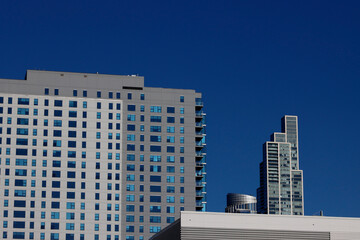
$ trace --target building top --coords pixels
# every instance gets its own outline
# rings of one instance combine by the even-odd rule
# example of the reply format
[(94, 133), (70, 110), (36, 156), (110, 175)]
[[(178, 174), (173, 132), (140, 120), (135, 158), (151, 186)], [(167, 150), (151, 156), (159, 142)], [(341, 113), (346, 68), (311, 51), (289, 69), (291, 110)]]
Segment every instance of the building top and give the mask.
[(225, 213), (203, 212), (195, 212), (187, 211), (181, 213), (181, 224), (185, 227), (197, 227), (216, 228), (237, 229), (235, 228), (249, 229), (280, 230), (286, 228), (287, 230), (300, 231), (334, 231), (359, 232), (360, 218), (331, 217), (317, 216), (272, 215), (258, 214), (239, 214)]
[[(144, 77), (135, 75), (115, 75), (92, 73), (81, 73), (65, 72), (53, 71), (31, 70), (27, 70), (26, 75), (24, 80), (14, 79), (0, 79), (0, 92), (43, 95), (43, 92), (38, 92), (38, 89), (46, 87), (64, 89), (67, 94), (66, 88), (67, 90), (78, 89), (94, 90), (115, 91), (126, 90), (133, 91), (139, 90), (156, 91), (173, 91), (174, 93), (183, 92), (194, 93), (194, 90), (161, 88), (149, 88), (144, 86)], [(66, 96), (66, 93), (61, 95)], [(89, 97), (93, 97), (90, 94)]]

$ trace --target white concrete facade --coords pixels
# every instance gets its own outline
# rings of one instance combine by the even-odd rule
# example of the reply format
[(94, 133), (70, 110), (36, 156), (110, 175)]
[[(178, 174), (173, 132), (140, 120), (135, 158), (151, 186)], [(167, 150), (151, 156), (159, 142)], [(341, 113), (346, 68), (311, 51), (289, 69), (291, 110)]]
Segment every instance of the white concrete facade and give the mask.
[(181, 240), (196, 239), (210, 240), (217, 239), (313, 239), (350, 240), (360, 239), (360, 218), (329, 217), (319, 216), (295, 216), (277, 215), (218, 213), (206, 212), (205, 213), (185, 211), (181, 213), (180, 219), (167, 229), (153, 237), (152, 240), (162, 240), (167, 231), (172, 232), (180, 231), (179, 236)]

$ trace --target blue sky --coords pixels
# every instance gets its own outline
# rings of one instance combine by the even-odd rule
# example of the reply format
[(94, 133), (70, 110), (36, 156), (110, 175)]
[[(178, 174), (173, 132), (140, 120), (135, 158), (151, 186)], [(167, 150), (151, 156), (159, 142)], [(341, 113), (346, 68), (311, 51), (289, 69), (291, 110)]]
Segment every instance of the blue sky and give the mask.
[(262, 145), (274, 131), (280, 131), (280, 118), (286, 114), (299, 115), (300, 168), (304, 170), (305, 212), (309, 216), (323, 209), (328, 216), (351, 216), (360, 217), (360, 181), (358, 175), (360, 168), (359, 146), (360, 88), (360, 1), (221, 1), (206, 0), (188, 1), (137, 1), (16, 1), (4, 0), (0, 4), (0, 78), (24, 78), (26, 69), (31, 69), (116, 74), (137, 74), (145, 76), (145, 86), (195, 89), (204, 94), (208, 124), (208, 211), (224, 211), (226, 193), (235, 192), (255, 195), (259, 182), (259, 164), (262, 159)]

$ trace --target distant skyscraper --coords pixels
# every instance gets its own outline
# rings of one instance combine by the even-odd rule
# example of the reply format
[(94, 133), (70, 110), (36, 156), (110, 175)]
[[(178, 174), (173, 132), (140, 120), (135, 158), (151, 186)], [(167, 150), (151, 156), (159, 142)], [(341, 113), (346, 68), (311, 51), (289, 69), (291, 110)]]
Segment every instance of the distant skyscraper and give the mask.
[(206, 201), (205, 116), (201, 94), (191, 90), (144, 87), (144, 77), (60, 72), (38, 71), (29, 70), (25, 80), (0, 79), (0, 235), (0, 239), (79, 240), (142, 240), (147, 239), (180, 217), (180, 210), (205, 211)]
[(298, 120), (297, 116), (287, 116), (287, 115), (282, 118), (282, 132), (272, 134), (271, 141), (267, 141), (263, 146), (263, 160), (260, 165), (260, 186), (257, 191), (258, 209), (258, 213), (269, 214), (294, 215), (304, 215), (303, 186), (303, 174), (302, 170), (299, 170), (298, 131)]
[(250, 195), (233, 193), (228, 193), (227, 196), (227, 206), (225, 210), (225, 212), (232, 213), (253, 213), (253, 214), (257, 213), (256, 207), (257, 203), (256, 197)]

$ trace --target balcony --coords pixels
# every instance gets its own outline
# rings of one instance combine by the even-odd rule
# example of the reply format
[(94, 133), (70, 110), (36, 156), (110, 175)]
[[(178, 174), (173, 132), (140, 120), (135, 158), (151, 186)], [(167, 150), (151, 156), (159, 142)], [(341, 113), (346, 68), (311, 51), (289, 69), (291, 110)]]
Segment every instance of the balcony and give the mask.
[(202, 111), (196, 111), (195, 113), (196, 117), (201, 117), (201, 118), (207, 114)]
[(198, 128), (202, 128), (206, 126), (206, 124), (204, 122), (200, 121), (201, 122), (196, 122), (195, 126)]
[(196, 151), (196, 154), (195, 152), (196, 157), (202, 157), (206, 155), (206, 152), (204, 151)]
[(206, 182), (198, 181), (196, 183), (196, 188), (201, 188), (205, 187), (206, 184), (204, 183)]
[(199, 131), (195, 131), (195, 134), (198, 136), (205, 136), (206, 135), (206, 131), (203, 129)]
[(196, 98), (195, 101), (195, 106), (202, 107), (203, 107), (203, 102), (201, 98)]

